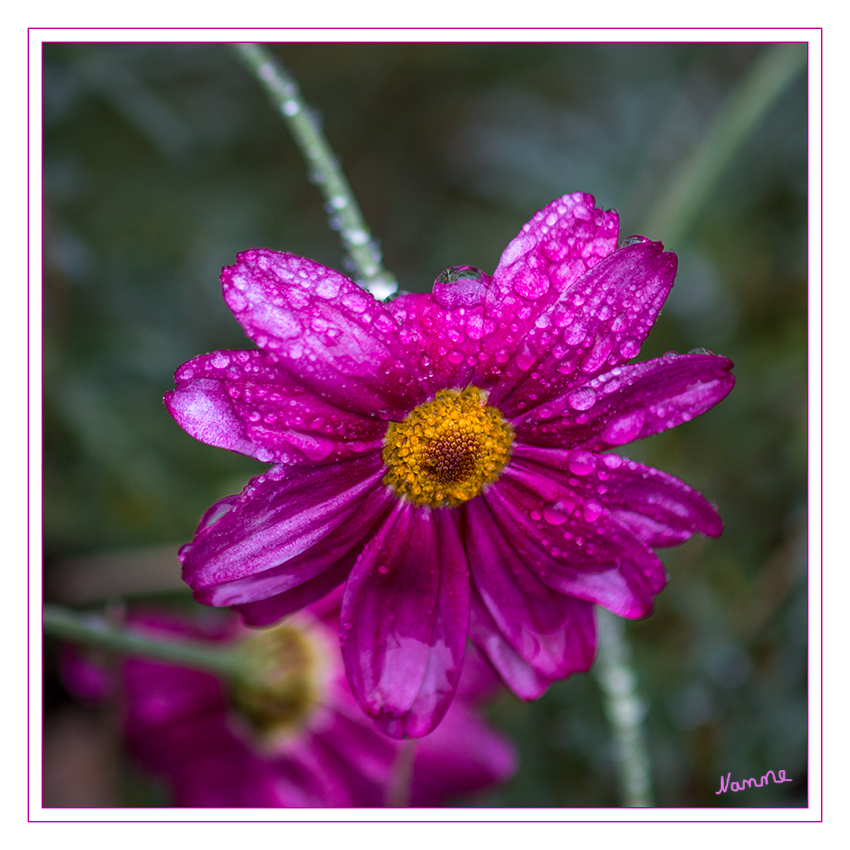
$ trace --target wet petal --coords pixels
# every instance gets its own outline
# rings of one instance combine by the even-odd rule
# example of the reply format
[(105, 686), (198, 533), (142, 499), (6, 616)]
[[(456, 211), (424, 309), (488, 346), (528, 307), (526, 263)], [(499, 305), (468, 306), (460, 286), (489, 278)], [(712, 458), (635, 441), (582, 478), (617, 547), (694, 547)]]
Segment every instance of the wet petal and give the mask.
[(440, 389), (466, 386), (476, 376), (482, 337), (496, 330), (496, 324), (485, 316), (485, 303), (492, 286), (492, 278), (478, 270), (473, 270), (474, 276), (458, 280), (446, 281), (436, 280), (432, 294), (413, 293), (402, 296), (389, 304), (388, 308), (402, 326), (401, 337), (411, 353), (411, 358), (420, 361), (420, 383), (430, 398)]
[(421, 509), (401, 502), (365, 549), (346, 585), (341, 615), (341, 645), (349, 682), (363, 709), (377, 720), (379, 727), (392, 737), (416, 737), (426, 734), (438, 724), (452, 700), (462, 666), (469, 611), (469, 582), (465, 555), (451, 511)]
[(334, 461), (381, 449), (386, 424), (339, 408), (301, 386), (265, 352), (255, 351), (219, 351), (196, 358), (183, 365), (175, 375), (176, 389), (166, 394), (165, 403), (170, 413), (185, 431), (202, 442), (248, 455), (265, 462), (293, 464), (311, 464)]
[(706, 411), (725, 398), (734, 384), (731, 360), (711, 354), (670, 355), (644, 362), (625, 365), (614, 369), (518, 416), (514, 421), (518, 441), (536, 445), (577, 448), (600, 451), (650, 436), (683, 423)]
[(595, 628), (591, 604), (560, 593), (541, 582), (528, 562), (523, 560), (493, 515), (485, 499), (476, 499), (467, 504), (466, 538), (472, 579), (481, 599), (498, 628), (518, 654), (540, 674), (549, 679), (565, 678), (575, 672), (584, 672), (591, 666), (595, 649)]
[(537, 318), (517, 347), (517, 352), (492, 392), (492, 401), (508, 416), (520, 415), (531, 406), (540, 404), (637, 355), (673, 284), (677, 263), (676, 254), (662, 252), (661, 242), (641, 241), (620, 249), (596, 265), (562, 293), (558, 301)]
[(493, 276), (493, 285), (487, 292), (480, 363), (475, 376), (476, 385), (487, 390), (501, 379), (508, 358), (522, 351), (524, 337), (537, 318), (587, 271), (616, 249), (619, 224), (617, 212), (596, 209), (593, 196), (582, 193), (575, 193), (558, 199), (536, 213), (504, 251)]
[[(288, 573), (297, 575), (310, 574), (317, 568), (322, 568), (319, 572), (289, 590), (260, 598), (255, 601), (232, 605), (233, 609), (240, 614), (247, 625), (254, 627), (262, 627), (271, 625), (291, 614), (317, 602), (345, 582), (353, 567), (363, 541), (369, 538), (369, 533), (351, 529), (351, 519), (335, 533), (335, 537), (340, 538), (353, 548), (328, 566), (329, 560), (327, 553), (330, 547), (320, 545), (290, 562)], [(278, 575), (283, 574), (282, 586), (288, 584), (287, 573), (277, 569)], [(237, 582), (229, 587), (229, 591), (238, 586)]]
[(700, 493), (671, 475), (613, 454), (600, 455), (585, 451), (573, 451), (518, 445), (515, 450), (515, 460), (525, 469), (542, 477), (548, 477), (562, 485), (577, 503), (598, 502), (613, 517), (652, 547), (671, 546), (685, 541), (697, 532), (716, 538), (722, 533), (722, 523), (716, 511)]
[(237, 264), (222, 270), (224, 299), (250, 338), (271, 356), (302, 385), (343, 408), (374, 418), (402, 418), (423, 396), (416, 383), (417, 362), (407, 362), (407, 354), (398, 334), (400, 328), (385, 306), (341, 274), (305, 258), (263, 249), (240, 252)]
[(542, 675), (520, 656), (499, 629), (480, 597), (474, 584), (471, 591), (469, 637), (490, 663), (510, 689), (521, 699), (530, 700), (539, 698), (554, 680)]
[(616, 519), (600, 500), (587, 499), (550, 477), (516, 459), (506, 470), (499, 482), (484, 493), (484, 498), (513, 546), (542, 582), (559, 592), (598, 604), (621, 616), (632, 618), (646, 616), (651, 610), (654, 597), (666, 584), (666, 574), (663, 565), (644, 541)]
[[(358, 535), (368, 534), (374, 521), (390, 497), (388, 490), (380, 482), (384, 469), (379, 454), (309, 469), (277, 466), (250, 482), (239, 498), (230, 497), (208, 512), (192, 543), (182, 549), (183, 577), (201, 602), (216, 605), (241, 604), (283, 591), (302, 583), (343, 555), (339, 548), (356, 546)], [(329, 549), (306, 555), (308, 563), (294, 562), (289, 568), (273, 569), (292, 561), (341, 528), (348, 519), (347, 533), (335, 536)]]

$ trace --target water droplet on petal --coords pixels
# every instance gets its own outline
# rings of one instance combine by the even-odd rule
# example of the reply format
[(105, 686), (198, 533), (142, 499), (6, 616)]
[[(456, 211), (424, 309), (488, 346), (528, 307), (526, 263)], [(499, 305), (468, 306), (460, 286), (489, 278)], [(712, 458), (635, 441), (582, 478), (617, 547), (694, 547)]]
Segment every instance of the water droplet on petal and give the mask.
[(517, 353), (516, 360), (517, 366), (523, 371), (529, 370), (536, 362), (536, 354), (527, 347), (525, 347)]
[(332, 299), (338, 294), (340, 283), (334, 279), (323, 278), (317, 283), (316, 292), (320, 297), (327, 299)]
[(646, 241), (645, 237), (637, 236), (630, 236), (622, 240), (619, 247), (622, 249), (623, 248)]
[(588, 387), (579, 387), (571, 392), (566, 398), (571, 407), (576, 410), (588, 410), (596, 403), (596, 394), (594, 390)]
[(629, 359), (637, 356), (640, 350), (640, 344), (636, 340), (630, 339), (626, 339), (619, 346), (620, 353), (624, 358)]
[(557, 526), (562, 525), (568, 521), (570, 511), (564, 512), (563, 507), (558, 503), (551, 503), (544, 506), (543, 511), (543, 518), (551, 525)]
[(597, 456), (588, 452), (573, 452), (568, 459), (568, 469), (575, 475), (581, 476), (589, 474), (596, 469), (597, 463)]
[(512, 284), (513, 291), (519, 295), (530, 300), (535, 300), (539, 298), (547, 292), (549, 288), (549, 282), (547, 276), (539, 272), (535, 272), (530, 269), (523, 269), (513, 278)]
[(570, 324), (566, 329), (564, 333), (564, 342), (568, 345), (572, 346), (577, 345), (583, 341), (586, 335), (586, 326), (582, 323), (577, 321)]
[(228, 303), (232, 311), (237, 312), (243, 312), (247, 307), (249, 302), (245, 295), (237, 289), (233, 288), (228, 291)]
[(597, 502), (593, 501), (589, 501), (584, 504), (583, 509), (584, 518), (588, 522), (594, 522), (602, 515), (602, 506)]
[(613, 420), (608, 423), (602, 433), (602, 439), (613, 445), (620, 445), (632, 441), (640, 434), (646, 418), (646, 411), (638, 410)]
[(461, 280), (479, 280), (485, 275), (481, 270), (470, 266), (462, 266), (452, 266), (445, 269), (437, 276), (435, 283), (452, 283)]

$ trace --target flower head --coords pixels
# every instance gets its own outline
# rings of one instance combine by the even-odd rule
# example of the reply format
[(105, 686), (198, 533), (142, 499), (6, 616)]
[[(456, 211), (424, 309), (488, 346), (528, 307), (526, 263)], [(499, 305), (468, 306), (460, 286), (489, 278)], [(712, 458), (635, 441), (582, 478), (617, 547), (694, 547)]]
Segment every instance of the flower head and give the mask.
[[(346, 682), (328, 606), (324, 606), (324, 619), (300, 613), (281, 625), (247, 636), (233, 616), (212, 623), (160, 611), (133, 614), (131, 624), (151, 635), (178, 635), (213, 642), (240, 643), (240, 656), (249, 668), (246, 678), (232, 687), (209, 673), (145, 660), (129, 659), (122, 666), (119, 681), (75, 651), (66, 654), (62, 674), (70, 689), (82, 698), (93, 701), (118, 686), (122, 690), (124, 736), (131, 755), (142, 766), (166, 781), (175, 805), (195, 807), (376, 807), (389, 803), (398, 780), (403, 745), (383, 734), (358, 706)], [(415, 745), (408, 798), (411, 806), (434, 806), (510, 778), (517, 766), (514, 748), (478, 716), (476, 703), (496, 681), (482, 660), (476, 658), (464, 674), (463, 689), (438, 730)]]
[(628, 618), (647, 615), (667, 576), (652, 548), (679, 544), (696, 532), (717, 537), (723, 525), (703, 496), (673, 477), (608, 451), (678, 425), (719, 402), (732, 388), (731, 361), (709, 353), (675, 354), (632, 364), (673, 284), (678, 260), (659, 243), (634, 237), (618, 248), (618, 214), (597, 209), (591, 195), (564, 195), (536, 214), (506, 248), (492, 277), (468, 266), (446, 269), (428, 294), (407, 294), (383, 305), (342, 275), (307, 259), (268, 250), (249, 250), (221, 274), (225, 301), (258, 349), (219, 352), (196, 358), (179, 369), (165, 405), (185, 431), (205, 442), (275, 464), (241, 493), (215, 504), (181, 554), (185, 579), (201, 603), (236, 608), (250, 625), (269, 624), (345, 582), (341, 619), (342, 650), (349, 681), (361, 705), (391, 736), (419, 736), (436, 727), (453, 697), (469, 636), (521, 698), (537, 698), (553, 681), (590, 668), (595, 650), (594, 603)]

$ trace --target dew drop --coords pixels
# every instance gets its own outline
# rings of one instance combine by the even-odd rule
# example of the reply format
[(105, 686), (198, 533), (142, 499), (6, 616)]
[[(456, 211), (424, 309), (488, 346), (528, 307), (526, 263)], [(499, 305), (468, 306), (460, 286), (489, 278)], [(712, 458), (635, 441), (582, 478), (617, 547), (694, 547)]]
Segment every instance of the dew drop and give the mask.
[(234, 288), (229, 290), (228, 297), (228, 304), (233, 312), (243, 312), (247, 307), (249, 302), (245, 295), (237, 289)]
[(596, 403), (596, 394), (594, 390), (588, 387), (579, 387), (567, 396), (567, 400), (571, 407), (576, 410), (588, 410)]
[(584, 504), (583, 509), (584, 518), (588, 522), (594, 522), (602, 515), (602, 507), (597, 501), (589, 501)]
[(522, 350), (517, 353), (516, 360), (517, 365), (522, 371), (526, 371), (532, 367), (536, 362), (536, 355), (527, 348), (524, 347)]
[(536, 300), (546, 293), (549, 289), (549, 282), (547, 277), (543, 274), (534, 272), (528, 268), (519, 272), (514, 278), (512, 282), (513, 291), (524, 298), (531, 300)]
[(470, 266), (452, 266), (443, 270), (436, 278), (435, 283), (442, 283), (440, 284), (452, 283), (462, 280), (479, 280), (485, 275), (481, 270)]
[(573, 475), (583, 476), (595, 471), (597, 464), (597, 456), (588, 452), (573, 452), (568, 459), (568, 468)]
[(620, 344), (619, 348), (621, 356), (627, 359), (635, 357), (640, 352), (640, 345), (636, 340), (630, 339), (626, 339)]
[(319, 296), (325, 299), (332, 299), (338, 294), (339, 288), (339, 283), (332, 279), (324, 278), (317, 283), (316, 292)]
[(640, 434), (646, 418), (646, 411), (638, 410), (613, 420), (608, 423), (602, 433), (602, 439), (613, 445), (620, 445), (632, 441)]
[(359, 293), (351, 292), (343, 296), (342, 301), (343, 305), (353, 312), (358, 314), (362, 313), (366, 310), (367, 302), (366, 298)]
[(640, 236), (630, 236), (622, 240), (620, 244), (620, 249), (645, 241), (645, 238)]
[(558, 503), (551, 503), (544, 506), (543, 511), (543, 517), (548, 524), (558, 526), (565, 524), (568, 520), (569, 516), (569, 512), (565, 513), (563, 510), (563, 506)]
[(568, 345), (573, 346), (578, 344), (583, 341), (586, 335), (586, 327), (580, 322), (574, 322), (566, 328), (564, 335), (564, 342)]

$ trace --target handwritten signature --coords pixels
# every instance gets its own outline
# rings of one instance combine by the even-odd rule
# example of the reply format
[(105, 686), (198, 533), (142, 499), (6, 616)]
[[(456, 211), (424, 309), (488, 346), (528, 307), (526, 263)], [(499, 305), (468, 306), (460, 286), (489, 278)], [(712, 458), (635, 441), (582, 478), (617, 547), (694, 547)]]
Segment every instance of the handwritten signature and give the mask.
[(761, 787), (766, 784), (769, 784), (768, 779), (772, 777), (774, 784), (794, 781), (790, 778), (786, 778), (785, 769), (780, 769), (777, 776), (773, 770), (769, 770), (763, 775), (759, 782), (754, 778), (743, 779), (741, 782), (733, 781), (730, 784), (731, 772), (727, 773), (724, 783), (724, 777), (720, 776), (720, 789), (714, 793), (718, 795), (728, 791), (737, 792), (750, 787)]

